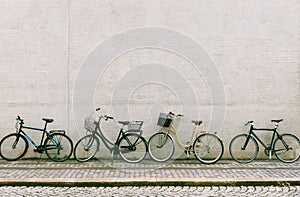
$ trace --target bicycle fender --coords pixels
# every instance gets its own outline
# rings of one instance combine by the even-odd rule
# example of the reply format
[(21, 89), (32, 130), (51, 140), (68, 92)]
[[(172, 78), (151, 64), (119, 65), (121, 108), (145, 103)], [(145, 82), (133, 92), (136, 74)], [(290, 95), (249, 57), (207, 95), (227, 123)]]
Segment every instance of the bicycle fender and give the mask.
[(56, 133), (61, 134), (65, 134), (65, 130), (52, 130), (48, 132), (51, 134), (55, 134)]

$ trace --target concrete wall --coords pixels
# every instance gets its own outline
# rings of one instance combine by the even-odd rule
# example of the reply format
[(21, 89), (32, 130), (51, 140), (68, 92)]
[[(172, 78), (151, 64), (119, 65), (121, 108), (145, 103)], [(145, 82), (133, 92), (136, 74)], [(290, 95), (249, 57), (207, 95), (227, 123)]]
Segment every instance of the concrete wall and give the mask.
[[(225, 143), (225, 157), (228, 156), (228, 144), (234, 135), (247, 131), (243, 124), (249, 119), (253, 119), (258, 126), (271, 127), (270, 118), (284, 118), (280, 128), (284, 131), (289, 131), (300, 136), (300, 19), (300, 2), (296, 0), (286, 1), (254, 1), (248, 2), (232, 0), (228, 1), (148, 1), (132, 0), (128, 1), (56, 0), (49, 1), (41, 0), (24, 1), (10, 0), (0, 0), (0, 89), (0, 138), (14, 130), (14, 117), (19, 114), (24, 118), (26, 124), (34, 126), (43, 126), (42, 117), (53, 117), (56, 121), (50, 125), (50, 129), (61, 128), (66, 129), (74, 141), (84, 134), (83, 119), (95, 106), (101, 106), (104, 112), (112, 115), (119, 119), (141, 119), (145, 121), (144, 130), (147, 137), (157, 131), (156, 122), (159, 112), (171, 110), (186, 113), (178, 132), (181, 139), (187, 141), (193, 127), (189, 121), (193, 118), (199, 118), (205, 121), (203, 129), (216, 130)], [(131, 50), (125, 49), (132, 41), (139, 39), (140, 33), (136, 38), (127, 32), (136, 29), (146, 30), (141, 35), (148, 37), (151, 42), (157, 42), (161, 31), (161, 46), (167, 46), (166, 40), (175, 40), (182, 37), (193, 40), (202, 50), (191, 51), (197, 47), (174, 42), (172, 46), (193, 53), (192, 57), (204, 62), (198, 69), (179, 54), (164, 47), (160, 48), (142, 47)], [(126, 52), (112, 58), (98, 57), (102, 49), (107, 52), (116, 50), (122, 44)], [(110, 131), (106, 133), (113, 139), (117, 133), (115, 121), (103, 126)], [(93, 90), (91, 99), (86, 99), (87, 95), (80, 93), (85, 91), (84, 87)], [(219, 93), (214, 87), (214, 80), (223, 82)], [(151, 28), (163, 28), (155, 35), (151, 33)], [(93, 65), (92, 69), (84, 70), (82, 65)], [(134, 84), (146, 78), (150, 83)], [(171, 38), (164, 31), (175, 32)], [(93, 76), (94, 87), (89, 87)], [(174, 84), (185, 80), (174, 87), (168, 83)], [(210, 75), (213, 71), (217, 71), (218, 75)], [(86, 73), (90, 73), (83, 78), (79, 76)], [(107, 64), (101, 65), (103, 58)], [(104, 45), (112, 40), (111, 45)], [(208, 62), (213, 66), (207, 67)], [(133, 89), (127, 88), (134, 85)]]

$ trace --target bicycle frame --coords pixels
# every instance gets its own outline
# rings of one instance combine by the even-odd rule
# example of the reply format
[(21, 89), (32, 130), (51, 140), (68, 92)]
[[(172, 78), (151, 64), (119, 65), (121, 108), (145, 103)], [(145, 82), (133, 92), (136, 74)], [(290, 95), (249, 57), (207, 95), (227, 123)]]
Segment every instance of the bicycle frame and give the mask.
[[(20, 134), (20, 133), (32, 144), (33, 144), (34, 147), (37, 148), (38, 151), (44, 150), (47, 147), (41, 148), (43, 144), (44, 138), (45, 140), (45, 134), (48, 138), (50, 135), (46, 130), (46, 128), (47, 124), (46, 123), (44, 129), (32, 127), (26, 126), (22, 124), (21, 123), (19, 130), (18, 129), (18, 134)], [(39, 131), (43, 131), (43, 134), (39, 145), (36, 144), (30, 136), (25, 133), (22, 129), (34, 130)], [(51, 137), (50, 139), (55, 146), (57, 146), (57, 144), (55, 140), (51, 140), (53, 139)]]
[[(248, 139), (247, 137), (245, 144), (242, 148), (244, 151), (247, 146), (250, 139), (250, 136), (254, 137), (265, 149), (269, 151), (269, 157), (270, 159), (272, 155), (275, 150), (274, 149), (275, 136), (280, 139), (280, 135), (277, 130), (278, 125), (277, 123), (273, 129), (263, 128), (254, 128), (254, 125), (251, 123), (248, 135)], [(272, 137), (271, 139), (270, 146), (268, 146), (256, 135), (254, 131), (273, 131)], [(283, 145), (287, 146), (286, 144)]]
[(174, 125), (173, 124), (172, 122), (170, 126), (166, 128), (167, 127), (163, 127), (159, 130), (166, 133), (170, 135), (172, 137), (173, 135), (175, 139), (175, 143), (180, 146), (178, 147), (183, 150), (192, 146), (192, 141), (193, 143), (194, 139), (196, 139), (199, 134), (196, 130), (198, 126), (199, 125), (195, 125), (191, 136), (191, 140), (187, 143), (189, 144), (184, 144), (181, 142), (180, 141), (177, 134), (177, 131)]
[(100, 117), (96, 125), (96, 127), (92, 134), (94, 137), (96, 136), (100, 138), (104, 144), (107, 149), (111, 151), (110, 152), (114, 154), (114, 152), (119, 150), (118, 147), (118, 143), (121, 138), (125, 133), (123, 130), (123, 128), (120, 129), (118, 136), (115, 143), (111, 142), (103, 133), (100, 126), (101, 119), (104, 117)]

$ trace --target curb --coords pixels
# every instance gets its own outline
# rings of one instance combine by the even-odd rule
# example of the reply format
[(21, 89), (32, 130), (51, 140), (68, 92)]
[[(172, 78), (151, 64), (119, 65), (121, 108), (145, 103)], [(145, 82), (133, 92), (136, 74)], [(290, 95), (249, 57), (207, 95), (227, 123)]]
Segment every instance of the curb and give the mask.
[(132, 179), (125, 178), (95, 179), (86, 179), (82, 178), (78, 179), (70, 178), (71, 179), (59, 178), (54, 179), (40, 178), (14, 178), (10, 179), (4, 178), (0, 178), (0, 186), (39, 186), (62, 187), (104, 187), (109, 186), (109, 187), (132, 186), (291, 186), (300, 185), (300, 179), (263, 179), (245, 178), (241, 179), (235, 178), (222, 179), (208, 178), (172, 178), (174, 179), (166, 178), (130, 178)]

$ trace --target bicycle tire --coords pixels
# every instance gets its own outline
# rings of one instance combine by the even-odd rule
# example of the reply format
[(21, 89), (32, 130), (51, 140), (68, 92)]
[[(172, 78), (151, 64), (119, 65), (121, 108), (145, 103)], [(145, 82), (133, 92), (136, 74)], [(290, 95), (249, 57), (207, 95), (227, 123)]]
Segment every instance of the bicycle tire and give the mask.
[[(257, 142), (253, 137), (248, 135), (249, 134), (239, 134), (232, 139), (229, 146), (229, 151), (232, 158), (239, 163), (249, 163), (253, 161), (257, 156), (259, 151), (259, 147)], [(249, 141), (244, 151), (242, 148), (244, 145), (248, 137), (250, 137), (249, 140)]]
[(72, 141), (67, 135), (59, 133), (53, 133), (46, 138), (44, 144), (45, 152), (49, 159), (50, 159), (57, 162), (62, 162), (68, 159), (72, 154), (73, 149), (73, 145)]
[(133, 133), (128, 133), (121, 138), (118, 144), (119, 148), (119, 153), (122, 159), (129, 163), (138, 163), (142, 161), (145, 157), (146, 156), (148, 151), (148, 147), (147, 142), (141, 135)]
[[(281, 137), (283, 138), (277, 138), (274, 143), (274, 153), (277, 158), (278, 159), (283, 162), (286, 163), (293, 163), (297, 161), (299, 159), (300, 155), (300, 140), (295, 135), (291, 134), (282, 134)], [(288, 151), (286, 148), (284, 144), (286, 143), (288, 146)]]
[(100, 145), (99, 139), (96, 137), (92, 135), (87, 135), (83, 137), (76, 143), (74, 150), (74, 157), (77, 161), (81, 162), (85, 162), (88, 161), (93, 158), (99, 149)]
[(23, 135), (15, 133), (13, 133), (4, 137), (0, 142), (0, 156), (5, 160), (10, 161), (14, 161), (18, 160), (23, 157), (26, 153), (28, 149), (29, 145), (27, 140)]
[(196, 139), (193, 144), (193, 149), (194, 155), (201, 163), (206, 164), (213, 164), (219, 161), (221, 158), (224, 152), (224, 146), (221, 140), (218, 136), (209, 133), (205, 133), (196, 138)]
[(151, 136), (148, 142), (149, 154), (152, 159), (157, 162), (165, 162), (169, 160), (173, 155), (175, 150), (174, 143), (174, 142), (171, 136), (170, 135), (163, 132), (159, 132)]

